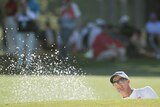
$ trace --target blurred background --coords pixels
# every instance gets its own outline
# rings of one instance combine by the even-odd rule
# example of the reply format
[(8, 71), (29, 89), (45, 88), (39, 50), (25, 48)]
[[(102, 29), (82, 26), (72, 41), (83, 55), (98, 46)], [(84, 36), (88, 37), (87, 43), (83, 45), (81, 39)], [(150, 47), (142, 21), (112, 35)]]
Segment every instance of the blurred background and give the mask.
[[(159, 15), (160, 7), (160, 0), (0, 0), (0, 53), (1, 57), (10, 57), (17, 61), (17, 66), (29, 66), (32, 62), (32, 54), (41, 55), (45, 53), (49, 54), (53, 54), (58, 51), (58, 58), (63, 61), (69, 61), (77, 66), (84, 68), (88, 74), (110, 74), (116, 70), (122, 70), (127, 69), (130, 74), (137, 75), (160, 75), (159, 71), (160, 51), (160, 13)], [(148, 65), (146, 66), (154, 65), (155, 73), (152, 72), (148, 69), (147, 71), (152, 73), (140, 73), (140, 71), (146, 71), (146, 68), (139, 65)], [(94, 68), (101, 68), (99, 72)], [(73, 60), (76, 59), (76, 65)], [(109, 72), (105, 72), (107, 68)]]

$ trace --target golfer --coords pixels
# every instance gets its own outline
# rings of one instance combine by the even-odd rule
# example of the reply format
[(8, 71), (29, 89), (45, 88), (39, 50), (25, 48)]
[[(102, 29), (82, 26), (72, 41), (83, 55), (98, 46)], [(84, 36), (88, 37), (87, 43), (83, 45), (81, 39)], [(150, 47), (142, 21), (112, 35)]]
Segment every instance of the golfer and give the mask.
[(118, 92), (121, 94), (124, 99), (150, 99), (159, 98), (155, 91), (149, 86), (147, 86), (143, 88), (136, 89), (132, 89), (130, 86), (130, 81), (128, 76), (122, 71), (117, 71), (119, 72), (116, 72), (111, 76), (110, 81)]

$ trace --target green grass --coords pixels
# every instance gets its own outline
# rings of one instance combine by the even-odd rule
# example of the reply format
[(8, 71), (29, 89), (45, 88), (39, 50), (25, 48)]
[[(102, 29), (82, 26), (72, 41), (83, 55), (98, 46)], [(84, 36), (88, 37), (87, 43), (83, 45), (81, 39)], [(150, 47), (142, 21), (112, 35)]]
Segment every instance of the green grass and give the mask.
[[(159, 60), (152, 59), (148, 58), (137, 58), (129, 59), (129, 60), (125, 62), (115, 61), (104, 61), (98, 62), (91, 60), (84, 59), (84, 57), (80, 54), (80, 55), (75, 57), (77, 62), (72, 63), (71, 65), (75, 66), (75, 68), (82, 68), (83, 71), (87, 74), (84, 79), (82, 76), (84, 82), (86, 87), (90, 88), (96, 98), (95, 100), (85, 99), (87, 100), (66, 100), (68, 101), (61, 99), (52, 99), (44, 101), (40, 101), (36, 100), (27, 102), (21, 102), (15, 99), (24, 99), (29, 96), (33, 97), (33, 99), (38, 99), (39, 95), (38, 97), (35, 93), (33, 93), (29, 95), (25, 95), (20, 98), (16, 98), (15, 93), (13, 95), (13, 91), (18, 92), (17, 90), (25, 91), (30, 89), (30, 87), (27, 87), (28, 84), (24, 84), (26, 85), (26, 87), (21, 87), (21, 84), (26, 83), (29, 83), (31, 85), (37, 85), (37, 91), (44, 88), (45, 87), (51, 89), (53, 89), (49, 87), (55, 84), (61, 84), (56, 81), (53, 81), (53, 79), (64, 79), (62, 78), (64, 77), (54, 76), (48, 76), (46, 80), (40, 76), (34, 77), (29, 75), (27, 79), (20, 79), (24, 77), (25, 76), (20, 75), (16, 76), (12, 75), (0, 75), (0, 107), (76, 107), (130, 107), (158, 107), (160, 103), (160, 99), (144, 100), (122, 100), (121, 96), (113, 87), (109, 82), (109, 78), (112, 73), (118, 70), (124, 70), (129, 76), (131, 80), (131, 86), (134, 88), (140, 88), (146, 86), (151, 86), (156, 92), (160, 97), (160, 87), (159, 83), (160, 79), (159, 77), (160, 75), (160, 71)], [(2, 64), (8, 66), (8, 61)], [(58, 90), (60, 91), (54, 92), (60, 94), (62, 90)], [(80, 90), (76, 92), (78, 93), (82, 92), (85, 90)], [(14, 89), (15, 85), (17, 86), (16, 90)], [(5, 58), (3, 59), (2, 57), (2, 63)], [(43, 87), (40, 87), (42, 83)], [(48, 96), (53, 93), (49, 93)], [(35, 79), (33, 81), (33, 78), (37, 78)], [(66, 75), (64, 78), (67, 78)], [(81, 78), (82, 77), (77, 77), (77, 78)], [(67, 79), (65, 80), (68, 81)], [(46, 95), (44, 98), (45, 99)]]
[(2, 107), (158, 107), (160, 103), (160, 102), (159, 98), (158, 100), (93, 100), (77, 101), (57, 101), (47, 102), (43, 102), (35, 103), (37, 102), (31, 103), (26, 103), (10, 104), (0, 105)]
[[(107, 107), (131, 107), (135, 106), (140, 107), (158, 107), (158, 106), (160, 103), (160, 99), (154, 100), (122, 100), (120, 94), (117, 92), (116, 91), (109, 82), (109, 77), (107, 76), (85, 76), (84, 80), (88, 88), (89, 87), (90, 87), (94, 93), (97, 99), (95, 100), (73, 100), (67, 101), (59, 100), (43, 101), (37, 102), (39, 101), (29, 102), (14, 102), (13, 99), (14, 97), (11, 92), (12, 88), (8, 88), (10, 87), (15, 83), (17, 82), (17, 86), (19, 84), (18, 81), (19, 78), (21, 78), (21, 76), (0, 76), (0, 86), (1, 84), (0, 93), (0, 107), (76, 107)], [(160, 86), (158, 81), (160, 81), (160, 78), (158, 77), (138, 77), (132, 76), (130, 77), (131, 81), (131, 86), (135, 88), (143, 87), (147, 85), (151, 86), (157, 93), (159, 96), (160, 94)], [(37, 79), (36, 80), (41, 83), (45, 83), (43, 79), (40, 77), (36, 77)], [(51, 78), (47, 79), (49, 81), (47, 82), (52, 81), (52, 77), (53, 79), (52, 75)], [(31, 76), (29, 76), (28, 79), (30, 78), (34, 78)], [(33, 83), (35, 81), (34, 79)], [(47, 83), (46, 86), (48, 85)]]
[(77, 55), (76, 58), (77, 62), (76, 66), (83, 68), (84, 71), (89, 75), (110, 75), (114, 73), (114, 72), (118, 70), (122, 70), (126, 72), (129, 76), (147, 76), (149, 77), (154, 76), (152, 77), (158, 76), (159, 78), (160, 74), (160, 65), (159, 67), (160, 60), (152, 59), (153, 58), (140, 57), (134, 58), (130, 58), (126, 61), (124, 62), (116, 61), (118, 60), (112, 61), (106, 61), (108, 60), (101, 61), (97, 61), (85, 59), (84, 60), (83, 55)]

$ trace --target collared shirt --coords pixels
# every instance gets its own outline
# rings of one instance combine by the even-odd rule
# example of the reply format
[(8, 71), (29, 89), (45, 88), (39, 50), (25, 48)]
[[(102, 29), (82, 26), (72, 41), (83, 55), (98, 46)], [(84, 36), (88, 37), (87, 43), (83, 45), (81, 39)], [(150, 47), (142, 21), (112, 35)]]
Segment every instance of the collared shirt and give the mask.
[(124, 98), (125, 99), (150, 99), (159, 98), (155, 91), (149, 86), (145, 86), (147, 87), (137, 89), (133, 89), (133, 90), (132, 94), (128, 97)]

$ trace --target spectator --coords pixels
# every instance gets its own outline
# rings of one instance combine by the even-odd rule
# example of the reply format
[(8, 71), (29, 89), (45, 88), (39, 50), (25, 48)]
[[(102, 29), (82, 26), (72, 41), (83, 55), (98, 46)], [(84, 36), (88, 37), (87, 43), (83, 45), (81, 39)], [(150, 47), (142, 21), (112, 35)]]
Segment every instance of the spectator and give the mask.
[(45, 24), (45, 28), (43, 32), (42, 33), (43, 39), (45, 46), (44, 47), (45, 49), (49, 49), (50, 50), (51, 49), (55, 49), (56, 47), (56, 34), (54, 29), (52, 29), (49, 21), (48, 20)]
[(4, 53), (3, 48), (3, 44), (4, 36), (3, 38), (4, 33), (3, 29), (4, 25), (3, 20), (4, 19), (3, 16), (2, 12), (2, 8), (0, 8), (0, 19), (1, 17), (0, 24), (0, 55), (3, 55)]
[(63, 0), (63, 3), (60, 9), (59, 23), (60, 27), (60, 37), (62, 42), (60, 48), (60, 57), (62, 60), (66, 60), (68, 52), (68, 48), (69, 48), (68, 44), (70, 36), (71, 36), (74, 29), (77, 25), (77, 22), (79, 22), (79, 19), (81, 15), (80, 11), (77, 4), (72, 2), (70, 1), (72, 0)]
[(119, 34), (121, 35), (118, 35), (122, 38), (119, 40), (123, 40), (121, 41), (123, 42), (125, 47), (126, 47), (126, 53), (128, 57), (131, 57), (136, 56), (136, 52), (134, 51), (137, 51), (133, 49), (135, 49), (132, 44), (131, 41), (131, 37), (132, 39), (133, 35), (137, 33), (136, 31), (139, 29), (135, 27), (131, 24), (130, 23), (130, 19), (128, 15), (124, 15), (122, 16), (121, 17), (119, 21), (120, 25), (119, 30)]
[(93, 33), (96, 34), (93, 39), (93, 42), (91, 46), (92, 46), (90, 50), (84, 55), (89, 58), (93, 58), (97, 60), (99, 60), (112, 59), (117, 58), (124, 61), (125, 59), (125, 48), (123, 44), (120, 40), (113, 39), (111, 36), (106, 33), (106, 25), (105, 21), (101, 20), (97, 19), (99, 20), (96, 20), (97, 25), (98, 29), (97, 28), (98, 33)]
[(99, 18), (95, 21), (95, 25), (94, 23), (91, 27), (90, 33), (88, 39), (88, 45), (89, 49), (91, 49), (93, 45), (93, 41), (94, 43), (96, 36), (97, 38), (97, 35), (101, 33), (103, 28), (102, 28), (106, 23), (103, 19)]
[(17, 24), (15, 18), (16, 12), (17, 14), (17, 9), (18, 9), (16, 0), (8, 0), (6, 4), (5, 5), (4, 11), (5, 15), (5, 30), (6, 46), (7, 50), (5, 51), (9, 54), (14, 54), (16, 50), (16, 42), (17, 28)]
[(121, 38), (121, 39), (123, 42), (126, 47), (129, 43), (129, 40), (132, 36), (135, 30), (135, 27), (134, 26), (130, 24), (130, 19), (128, 15), (124, 15), (120, 17), (119, 24), (119, 31)]
[[(36, 27), (35, 22), (37, 18), (36, 14), (32, 11), (29, 8), (26, 0), (24, 0), (20, 2), (20, 6), (19, 13), (17, 14), (18, 30), (17, 39), (18, 37), (17, 42), (18, 58), (18, 66), (22, 66), (24, 64), (28, 66), (32, 61), (32, 56), (35, 50), (36, 37), (35, 36), (35, 28), (36, 30), (35, 25)], [(23, 62), (23, 57), (25, 57), (25, 59)]]
[(125, 53), (125, 49), (121, 41), (112, 39), (111, 37), (106, 34), (108, 33), (103, 32), (99, 34), (96, 38), (93, 44), (93, 52), (94, 58), (98, 60), (113, 59), (117, 58), (121, 60), (122, 61), (126, 60)]
[(146, 31), (148, 36), (147, 37), (148, 39), (147, 40), (152, 48), (155, 50), (157, 60), (158, 59), (160, 59), (160, 49), (158, 45), (160, 41), (159, 42), (160, 34), (160, 21), (159, 21), (157, 16), (156, 13), (155, 14), (154, 12), (150, 14), (149, 20), (146, 24)]
[(149, 33), (147, 34), (151, 36), (154, 35), (160, 34), (160, 29), (159, 31), (160, 27), (160, 21), (159, 21), (157, 16), (156, 13), (155, 14), (154, 12), (150, 14), (149, 19), (146, 24), (146, 32)]
[(29, 8), (30, 8), (30, 10), (34, 12), (37, 16), (38, 17), (40, 10), (39, 4), (38, 4), (36, 0), (27, 0)]
[(154, 57), (154, 53), (152, 52), (147, 51), (146, 47), (147, 47), (145, 40), (145, 38), (143, 36), (141, 31), (140, 30), (136, 30), (132, 36), (130, 40), (130, 45), (132, 46), (129, 46), (133, 48), (131, 48), (132, 51), (133, 52), (129, 54), (133, 54), (135, 56), (136, 55), (137, 56), (141, 56)]
[[(40, 7), (37, 1), (38, 0), (27, 0), (27, 4), (30, 11), (31, 10), (36, 16), (36, 20), (34, 21), (35, 25), (34, 23), (35, 28), (34, 26), (34, 32), (37, 38), (37, 34), (39, 30), (39, 27), (37, 23), (37, 20), (40, 14)], [(35, 48), (37, 48), (38, 41), (36, 37), (35, 45), (36, 43)]]
[(82, 33), (83, 29), (81, 24), (79, 24), (75, 29), (72, 34), (69, 40), (69, 43), (71, 47), (72, 45), (72, 50), (75, 52), (84, 50), (83, 49), (83, 43), (82, 45), (83, 41), (82, 43), (83, 35)]
[(83, 42), (82, 43), (85, 50), (89, 49), (89, 37), (92, 30), (92, 28), (96, 25), (92, 22), (91, 22), (87, 23), (87, 24), (82, 30), (82, 40)]
[(90, 22), (88, 23), (86, 28), (84, 30), (85, 35), (84, 39), (87, 39), (87, 49), (88, 47), (86, 54), (85, 52), (85, 57), (90, 59), (91, 58), (95, 57), (94, 56), (93, 52), (94, 53), (93, 45), (96, 38), (101, 32), (102, 34), (103, 27), (106, 23), (103, 19), (99, 18), (97, 19), (96, 19), (95, 23)]

